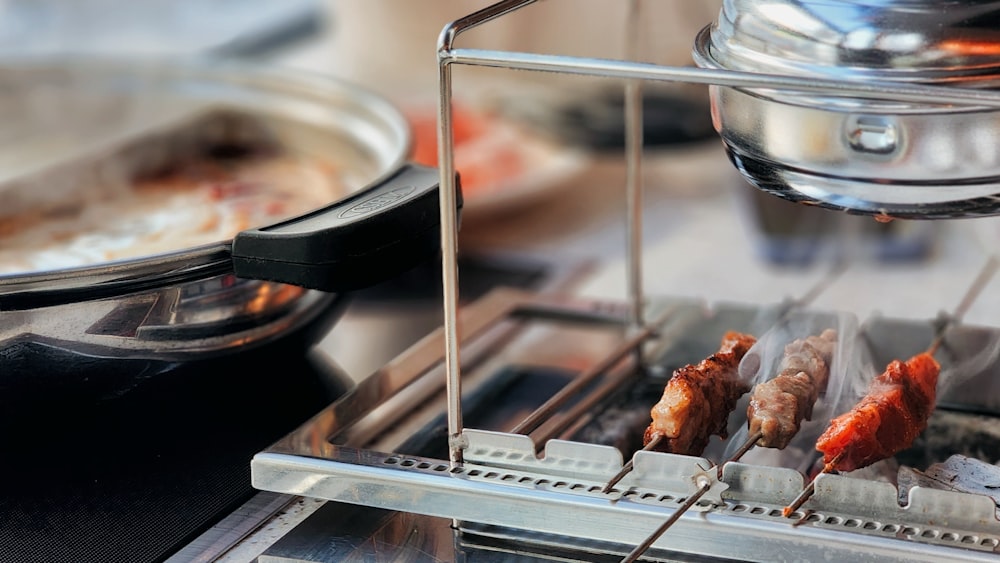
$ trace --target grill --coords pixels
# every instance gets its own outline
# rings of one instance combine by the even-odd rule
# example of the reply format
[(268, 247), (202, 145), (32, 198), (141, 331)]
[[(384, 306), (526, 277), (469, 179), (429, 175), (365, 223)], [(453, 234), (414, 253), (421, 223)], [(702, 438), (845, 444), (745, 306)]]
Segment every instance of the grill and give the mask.
[[(583, 301), (499, 289), (463, 311), (463, 415), (478, 427), (462, 431), (464, 463), (447, 461), (447, 421), (442, 371), (444, 330), (435, 332), (270, 449), (255, 456), (252, 465), (254, 487), (273, 491), (459, 520), (464, 541), (501, 540), (572, 552), (581, 559), (626, 551), (673, 513), (696, 488), (696, 477), (716, 472), (709, 459), (639, 451), (634, 456), (634, 470), (608, 494), (600, 489), (623, 465), (621, 449), (603, 443), (632, 443), (648, 422), (649, 396), (661, 387), (670, 370), (712, 351), (723, 329), (750, 329), (769, 313), (755, 307), (715, 306), (689, 301), (662, 301), (651, 307), (650, 316), (657, 317), (656, 336), (642, 341), (646, 369), (636, 369), (631, 338), (620, 320), (628, 308), (620, 304)], [(731, 462), (706, 496), (676, 523), (647, 556), (669, 560), (678, 553), (726, 559), (770, 560), (787, 558), (885, 561), (992, 560), (1000, 541), (995, 502), (989, 497), (921, 487), (901, 490), (889, 483), (837, 475), (819, 475), (814, 496), (794, 522), (781, 517), (781, 510), (803, 487), (803, 475), (795, 469)], [(883, 357), (919, 350), (934, 331), (933, 324), (877, 318), (864, 324), (864, 336)], [(985, 402), (970, 403), (957, 392), (942, 396), (937, 418), (957, 418), (985, 430), (995, 423), (994, 408)], [(529, 435), (509, 433), (566, 385), (581, 389), (547, 415)], [(983, 341), (983, 329), (968, 328), (951, 332), (947, 346), (957, 350)], [(930, 448), (920, 442), (905, 454), (932, 463), (943, 461), (955, 448)], [(968, 386), (986, 385), (994, 366), (985, 366)], [(580, 386), (580, 375), (599, 373), (594, 380)], [(935, 441), (937, 423), (932, 422), (926, 441)], [(580, 357), (580, 342), (586, 342), (589, 357)], [(606, 369), (578, 369), (581, 363)]]
[[(649, 411), (672, 370), (713, 353), (724, 330), (762, 331), (784, 315), (782, 305), (733, 305), (644, 295), (642, 284), (641, 81), (649, 80), (808, 92), (831, 91), (860, 98), (998, 105), (1000, 96), (933, 86), (849, 82), (711, 68), (675, 68), (633, 62), (453, 48), (460, 33), (534, 3), (528, 0), (503, 1), (446, 26), (439, 46), (442, 144), (441, 157), (444, 325), (287, 437), (255, 457), (250, 468), (257, 489), (452, 520), (456, 547), (510, 554), (540, 553), (559, 560), (614, 560), (649, 542), (642, 556), (651, 560), (742, 560), (993, 561), (1000, 550), (1000, 526), (995, 498), (936, 485), (906, 463), (925, 467), (946, 462), (956, 451), (955, 428), (963, 437), (988, 435), (1000, 412), (990, 375), (998, 368), (992, 349), (1000, 337), (992, 328), (955, 326), (945, 333), (942, 364), (946, 372), (972, 353), (986, 356), (957, 386), (942, 388), (930, 430), (896, 459), (900, 472), (816, 475), (814, 495), (788, 519), (781, 512), (807, 485), (800, 466), (786, 456), (747, 458), (715, 469), (729, 443), (713, 442), (703, 458), (639, 451)], [(458, 311), (457, 244), (451, 133), (452, 64), (559, 72), (625, 79), (628, 298), (618, 303), (542, 293), (498, 290)], [(874, 366), (923, 351), (941, 323), (877, 318), (866, 319), (857, 333)], [(1000, 448), (969, 438), (968, 456), (1000, 458)], [(730, 420), (732, 441), (747, 422), (739, 406)], [(631, 459), (634, 468), (608, 492), (603, 487)], [(677, 518), (662, 537), (649, 535), (671, 517)], [(628, 26), (638, 23), (638, 2), (634, 2)], [(836, 314), (803, 310), (798, 315)]]

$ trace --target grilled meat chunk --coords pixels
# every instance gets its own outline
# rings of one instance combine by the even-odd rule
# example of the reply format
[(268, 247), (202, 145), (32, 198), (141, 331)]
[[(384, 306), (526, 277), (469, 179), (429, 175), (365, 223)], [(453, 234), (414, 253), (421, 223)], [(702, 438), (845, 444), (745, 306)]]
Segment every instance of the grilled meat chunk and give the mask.
[(727, 437), (727, 420), (738, 399), (750, 389), (749, 385), (738, 378), (739, 362), (756, 341), (754, 336), (731, 331), (724, 335), (719, 351), (695, 365), (688, 365), (675, 371), (665, 387), (661, 400), (651, 409), (652, 422), (645, 431), (643, 443), (648, 445), (657, 435), (661, 438), (654, 450), (689, 455), (700, 455), (707, 445), (712, 434)]
[(826, 386), (829, 374), (829, 366), (837, 341), (837, 332), (828, 328), (818, 336), (813, 335), (803, 339), (796, 340), (786, 346), (777, 377), (754, 386), (747, 412), (750, 435), (762, 434), (756, 445), (780, 449), (785, 448), (798, 431), (802, 420), (811, 418), (813, 407), (820, 393)]
[(904, 362), (896, 359), (888, 365), (884, 373), (873, 380), (865, 397), (851, 410), (834, 419), (818, 440), (816, 449), (824, 454), (824, 461), (832, 470), (853, 471), (889, 457), (910, 446), (915, 438), (924, 430), (935, 404), (937, 382), (940, 366), (933, 356), (926, 352), (917, 355)]

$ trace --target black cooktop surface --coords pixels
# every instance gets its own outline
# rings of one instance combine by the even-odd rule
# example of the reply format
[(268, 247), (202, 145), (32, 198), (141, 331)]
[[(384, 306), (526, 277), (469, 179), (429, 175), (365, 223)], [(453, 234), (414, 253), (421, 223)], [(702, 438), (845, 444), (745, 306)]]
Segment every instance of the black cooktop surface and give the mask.
[[(0, 472), (0, 562), (141, 562), (166, 560), (257, 493), (250, 485), (250, 459), (290, 432), (342, 394), (349, 383), (340, 370), (328, 362), (315, 363), (302, 345), (315, 340), (291, 336), (276, 345), (193, 365), (151, 370), (136, 378), (134, 366), (122, 364), (121, 374), (80, 372), (85, 358), (53, 357), (53, 351), (33, 344), (4, 350), (19, 355), (20, 365), (38, 365), (14, 385), (0, 371), (0, 433), (5, 447)], [(387, 307), (402, 301), (440, 309), (440, 265), (432, 261), (390, 282), (353, 294), (351, 307)], [(546, 265), (518, 260), (463, 258), (462, 295), (471, 300), (498, 285), (534, 288), (546, 278)], [(22, 356), (39, 355), (37, 363)]]
[(0, 561), (64, 561), (137, 562), (162, 560), (255, 493), (249, 483), (249, 461), (253, 455), (294, 428), (343, 391), (343, 383), (312, 365), (303, 354), (282, 358), (280, 375), (265, 369), (260, 354), (249, 354), (157, 374), (117, 397), (74, 399), (56, 388), (46, 397), (31, 398), (29, 404), (9, 405), (0, 416), (0, 429), (7, 447), (0, 469)]

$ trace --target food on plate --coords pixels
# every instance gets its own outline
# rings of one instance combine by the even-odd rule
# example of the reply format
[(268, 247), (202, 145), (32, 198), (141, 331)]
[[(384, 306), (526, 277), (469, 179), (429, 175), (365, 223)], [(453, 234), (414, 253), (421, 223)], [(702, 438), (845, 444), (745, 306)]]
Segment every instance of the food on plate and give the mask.
[(750, 436), (761, 436), (754, 443), (760, 446), (781, 449), (785, 448), (798, 431), (803, 420), (810, 420), (814, 406), (829, 377), (829, 367), (837, 341), (837, 332), (831, 328), (819, 334), (796, 340), (785, 347), (784, 352), (777, 376), (754, 387), (747, 410)]
[(118, 174), (91, 174), (96, 177), (108, 176), (107, 185), (84, 185), (74, 195), (77, 199), (32, 208), (28, 211), (0, 217), (0, 275), (83, 266), (173, 251), (228, 240), (244, 229), (267, 225), (326, 205), (342, 197), (347, 191), (336, 167), (320, 158), (284, 153), (274, 149), (244, 150), (228, 146), (227, 150), (205, 151), (159, 170), (124, 181), (114, 179)]
[(652, 421), (645, 431), (644, 442), (647, 446), (656, 438), (655, 451), (691, 455), (700, 455), (707, 445), (712, 434), (727, 437), (727, 421), (739, 398), (750, 389), (750, 385), (739, 378), (738, 369), (739, 363), (756, 341), (755, 337), (742, 333), (731, 331), (724, 335), (719, 350), (696, 365), (687, 365), (675, 371), (666, 385), (661, 399), (651, 410)]
[(830, 469), (844, 472), (858, 469), (887, 458), (910, 446), (915, 438), (925, 429), (936, 400), (936, 388), (940, 366), (930, 353), (924, 352), (905, 361), (895, 360), (888, 365), (885, 371), (871, 382), (864, 398), (849, 411), (832, 420), (828, 428), (818, 439), (816, 449), (824, 454), (824, 462)]
[[(455, 104), (452, 113), (452, 127), (454, 142), (454, 164), (461, 177), (463, 195), (468, 198), (474, 198), (485, 191), (498, 188), (505, 182), (524, 173), (529, 167), (531, 154), (525, 147), (526, 140), (523, 134), (514, 124), (498, 115)], [(436, 108), (430, 109), (423, 108), (406, 111), (413, 136), (413, 150), (411, 158), (416, 163), (436, 167), (438, 163), (437, 142), (438, 125)]]

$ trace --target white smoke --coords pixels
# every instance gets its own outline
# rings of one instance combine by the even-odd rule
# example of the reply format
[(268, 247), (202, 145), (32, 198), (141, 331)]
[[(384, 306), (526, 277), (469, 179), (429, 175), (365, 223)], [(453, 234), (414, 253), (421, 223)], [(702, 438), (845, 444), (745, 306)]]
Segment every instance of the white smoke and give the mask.
[[(814, 407), (811, 419), (803, 422), (798, 433), (784, 450), (779, 451), (769, 448), (755, 447), (745, 454), (741, 461), (754, 464), (795, 468), (803, 471), (816, 460), (815, 443), (833, 415), (859, 388), (863, 388), (872, 371), (870, 357), (860, 335), (859, 322), (853, 314), (804, 311), (792, 311), (761, 335), (757, 343), (744, 358), (740, 366), (740, 378), (754, 385), (770, 380), (778, 374), (786, 345), (798, 339), (821, 334), (824, 330), (832, 329), (837, 332), (838, 340), (830, 366), (830, 371), (826, 389), (822, 391)], [(731, 420), (731, 429), (736, 426), (718, 454), (720, 460), (730, 459), (748, 437), (747, 422), (747, 408), (752, 391), (740, 401)]]

